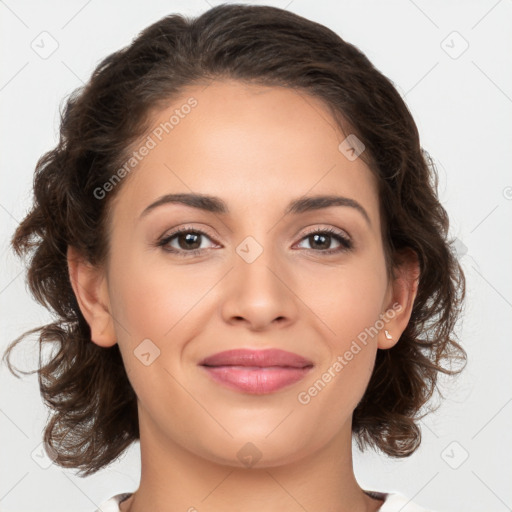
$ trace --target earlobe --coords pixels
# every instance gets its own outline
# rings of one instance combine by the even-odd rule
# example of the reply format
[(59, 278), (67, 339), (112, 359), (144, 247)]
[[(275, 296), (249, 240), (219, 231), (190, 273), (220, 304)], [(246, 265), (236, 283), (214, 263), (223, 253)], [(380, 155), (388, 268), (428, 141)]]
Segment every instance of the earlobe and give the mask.
[(74, 247), (69, 246), (67, 252), (67, 258), (70, 281), (76, 298), (81, 311), (91, 330), (91, 340), (99, 346), (108, 347), (112, 346), (116, 343), (116, 339), (113, 319), (110, 313), (108, 291), (105, 276), (103, 270), (92, 265), (83, 258)]
[(390, 298), (387, 302), (385, 310), (381, 316), (384, 322), (384, 326), (378, 336), (378, 349), (388, 349), (396, 345), (409, 322), (417, 293), (420, 273), (419, 260), (417, 255), (412, 249), (401, 250), (399, 263), (395, 268), (395, 278), (390, 284)]

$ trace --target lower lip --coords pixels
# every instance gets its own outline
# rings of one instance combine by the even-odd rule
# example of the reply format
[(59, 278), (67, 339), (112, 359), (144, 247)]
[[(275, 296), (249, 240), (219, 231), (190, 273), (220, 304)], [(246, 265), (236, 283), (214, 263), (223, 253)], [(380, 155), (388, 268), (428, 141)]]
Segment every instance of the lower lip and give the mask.
[(312, 367), (299, 368), (285, 367), (265, 367), (225, 366), (218, 366), (214, 367), (202, 366), (214, 380), (232, 389), (254, 394), (263, 394), (275, 392), (296, 382), (304, 378)]

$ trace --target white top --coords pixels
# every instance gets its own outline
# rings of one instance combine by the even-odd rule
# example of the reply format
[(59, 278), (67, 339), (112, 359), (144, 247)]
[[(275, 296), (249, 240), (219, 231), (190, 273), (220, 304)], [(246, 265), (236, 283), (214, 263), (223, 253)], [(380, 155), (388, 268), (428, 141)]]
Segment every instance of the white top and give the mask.
[[(400, 493), (391, 492), (365, 491), (368, 495), (375, 498), (384, 500), (384, 503), (379, 510), (379, 512), (433, 512), (435, 511), (425, 509), (413, 503)], [(126, 499), (130, 497), (132, 493), (122, 493), (116, 495), (104, 502), (96, 512), (120, 512), (119, 504)]]

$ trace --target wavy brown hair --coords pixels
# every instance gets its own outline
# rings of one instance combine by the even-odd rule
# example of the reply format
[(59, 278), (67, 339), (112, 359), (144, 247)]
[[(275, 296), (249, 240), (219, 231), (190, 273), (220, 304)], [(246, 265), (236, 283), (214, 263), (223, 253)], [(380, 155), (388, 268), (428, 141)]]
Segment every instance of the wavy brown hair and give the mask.
[(226, 78), (259, 85), (287, 87), (323, 100), (342, 130), (349, 128), (367, 147), (362, 157), (377, 178), (382, 218), (382, 232), (388, 268), (391, 276), (402, 249), (410, 248), (417, 254), (420, 266), (418, 291), (409, 323), (396, 346), (387, 350), (378, 350), (374, 370), (365, 394), (353, 414), (353, 433), (361, 450), (369, 445), (397, 458), (411, 455), (420, 444), (421, 433), (418, 422), (438, 385), (439, 373), (454, 375), (462, 370), (453, 368), (453, 362), (465, 363), (466, 354), (453, 335), (464, 297), (465, 278), (448, 240), (448, 217), (437, 196), (437, 178), (433, 162), (420, 145), (418, 131), (408, 108), (390, 80), (380, 73), (358, 49), (326, 27), (274, 6), (219, 5), (192, 19), (170, 14), (147, 28), (128, 46), (102, 60), (88, 82), (68, 98), (61, 114), (60, 138), (56, 147), (41, 157), (35, 169), (33, 206), (12, 237), (12, 246), (19, 256), (28, 256), (28, 282), (34, 297), (56, 315), (54, 322), (23, 334), (10, 345), (3, 356), (14, 375), (18, 375), (10, 360), (12, 349), (29, 334), (38, 333), (40, 355), (47, 346), (55, 348), (50, 356), (40, 359), (37, 371), (42, 398), (52, 411), (43, 436), (58, 465), (79, 469), (82, 475), (89, 475), (108, 465), (139, 437), (136, 396), (127, 377), (118, 346), (103, 349), (91, 341), (90, 330), (80, 310), (68, 277), (67, 246), (74, 246), (91, 264), (102, 265), (108, 253), (109, 206), (122, 183), (103, 198), (94, 193), (110, 180), (130, 154), (130, 149), (148, 130), (152, 113), (168, 104), (188, 86)]

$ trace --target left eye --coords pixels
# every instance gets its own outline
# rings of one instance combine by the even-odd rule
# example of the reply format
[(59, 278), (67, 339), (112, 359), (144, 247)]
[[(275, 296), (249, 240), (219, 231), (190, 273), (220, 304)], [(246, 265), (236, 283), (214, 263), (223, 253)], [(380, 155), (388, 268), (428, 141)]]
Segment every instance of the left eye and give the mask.
[[(322, 252), (332, 253), (350, 249), (352, 246), (351, 242), (347, 237), (342, 235), (339, 233), (332, 230), (318, 230), (320, 231), (315, 231), (308, 234), (301, 239), (304, 241), (308, 241), (310, 244), (310, 250), (318, 249)], [(333, 240), (339, 245), (334, 248), (329, 247)], [(312, 243), (314, 247), (311, 247)]]

